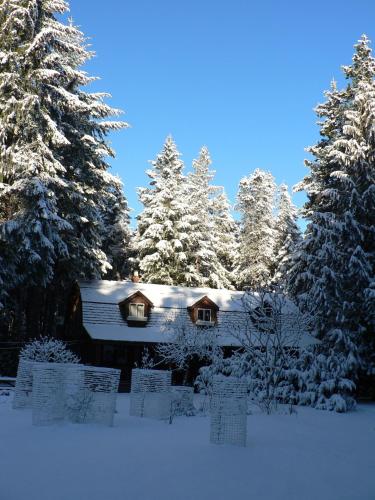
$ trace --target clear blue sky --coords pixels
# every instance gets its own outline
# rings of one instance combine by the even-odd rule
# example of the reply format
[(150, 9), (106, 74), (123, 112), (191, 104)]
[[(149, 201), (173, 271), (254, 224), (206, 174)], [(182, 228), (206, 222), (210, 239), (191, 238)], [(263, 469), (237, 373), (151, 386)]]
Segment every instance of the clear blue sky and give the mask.
[[(350, 63), (355, 42), (364, 32), (375, 42), (375, 0), (264, 0), (255, 2), (250, 0), (215, 1), (211, 0), (70, 0), (71, 14), (75, 22), (90, 39), (97, 56), (87, 66), (88, 72), (101, 77), (90, 89), (108, 91), (113, 96), (108, 103), (125, 111), (124, 118), (132, 128), (112, 134), (111, 142), (118, 155), (111, 162), (113, 172), (119, 174), (125, 184), (125, 192), (135, 216), (141, 207), (137, 200), (136, 187), (146, 185), (148, 181), (145, 171), (162, 147), (166, 135), (172, 133), (187, 168), (203, 144), (208, 145), (216, 172), (216, 183), (224, 186), (233, 203), (240, 178), (258, 167), (272, 172), (278, 183), (285, 182), (292, 186), (308, 172), (302, 163), (307, 154), (303, 149), (316, 141), (318, 134), (313, 107), (323, 99), (322, 95), (333, 76), (341, 83), (340, 65)], [(301, 205), (303, 195), (293, 197), (296, 204)]]

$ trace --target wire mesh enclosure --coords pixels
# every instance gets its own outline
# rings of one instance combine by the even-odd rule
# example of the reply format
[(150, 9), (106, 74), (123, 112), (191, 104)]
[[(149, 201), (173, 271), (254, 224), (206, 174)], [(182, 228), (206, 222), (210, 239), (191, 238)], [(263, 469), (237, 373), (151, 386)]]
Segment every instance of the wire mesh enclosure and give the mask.
[(186, 415), (193, 415), (195, 412), (193, 401), (194, 391), (192, 387), (182, 386), (172, 386), (173, 404), (173, 415), (177, 416)]
[(120, 376), (120, 370), (87, 366), (67, 363), (37, 363), (33, 369), (33, 384), (34, 388), (32, 400), (33, 418), (33, 425), (48, 425), (65, 419), (71, 422), (80, 423), (93, 423), (112, 426), (116, 405), (117, 394)]
[(211, 413), (210, 442), (217, 444), (230, 444), (246, 446), (247, 428), (247, 389), (246, 384), (239, 379), (234, 377), (228, 377), (216, 376), (213, 381), (213, 385), (210, 411)]
[(32, 368), (35, 362), (26, 360), (21, 358), (19, 362), (15, 387), (13, 402), (13, 409), (27, 408), (31, 408), (32, 404), (33, 376)]
[(76, 423), (93, 423), (112, 426), (116, 406), (117, 394), (120, 377), (120, 370), (108, 368), (94, 367), (79, 365), (70, 365), (65, 374), (64, 387), (64, 412), (66, 420)]
[(70, 383), (70, 388), (66, 391), (69, 395), (70, 405), (66, 403), (67, 414), (68, 418), (72, 421), (84, 423), (93, 423), (112, 426), (116, 407), (117, 394), (120, 378), (120, 370), (108, 368), (82, 366), (75, 376), (78, 382), (78, 389), (74, 392)]
[(130, 401), (130, 415), (133, 416), (154, 418), (161, 419), (166, 419), (170, 418), (172, 397), (171, 390), (171, 372), (165, 370), (133, 369), (132, 373)]
[(64, 380), (67, 367), (61, 363), (35, 363), (32, 370), (33, 376), (32, 411), (32, 421), (33, 425), (50, 425), (64, 420)]

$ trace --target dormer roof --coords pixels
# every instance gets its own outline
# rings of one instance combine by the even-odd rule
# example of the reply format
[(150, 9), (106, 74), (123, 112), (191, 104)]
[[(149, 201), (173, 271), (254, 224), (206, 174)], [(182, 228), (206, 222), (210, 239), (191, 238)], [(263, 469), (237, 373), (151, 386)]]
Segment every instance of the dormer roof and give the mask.
[(140, 291), (138, 289), (137, 291), (133, 293), (129, 296), (120, 301), (118, 304), (120, 306), (124, 304), (129, 303), (133, 300), (137, 298), (141, 298), (143, 301), (144, 302), (148, 304), (151, 309), (152, 307), (153, 309), (154, 305), (148, 297)]
[(188, 311), (197, 308), (208, 308), (213, 309), (217, 312), (219, 310), (219, 306), (214, 302), (206, 295), (200, 299), (192, 305), (187, 307)]

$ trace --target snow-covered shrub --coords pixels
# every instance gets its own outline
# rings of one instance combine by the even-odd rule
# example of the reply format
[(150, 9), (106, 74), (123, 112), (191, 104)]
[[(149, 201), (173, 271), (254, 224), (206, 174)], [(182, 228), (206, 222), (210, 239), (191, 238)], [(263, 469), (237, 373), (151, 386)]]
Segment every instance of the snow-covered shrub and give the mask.
[(155, 361), (148, 347), (144, 347), (142, 353), (141, 361), (141, 365), (140, 368), (145, 369), (152, 369), (155, 365)]
[(78, 356), (68, 349), (65, 343), (61, 340), (48, 337), (41, 337), (31, 341), (24, 346), (20, 353), (20, 358), (25, 360), (41, 362), (62, 363), (79, 363), (80, 360)]
[(182, 315), (172, 316), (165, 322), (164, 329), (169, 338), (169, 343), (161, 343), (157, 345), (156, 350), (157, 355), (165, 364), (172, 364), (181, 370), (186, 369), (191, 361), (198, 360), (211, 363), (217, 358), (222, 358), (222, 350), (219, 344), (218, 339), (219, 333), (217, 327), (202, 327), (194, 325)]
[(307, 405), (319, 409), (341, 412), (348, 411), (355, 408), (356, 403), (352, 393), (355, 391), (355, 385), (353, 381), (342, 376), (342, 372), (344, 363), (339, 363), (335, 354), (331, 356), (329, 353), (319, 352), (319, 348), (305, 350), (298, 359), (294, 372), (290, 374), (291, 380), (295, 388), (295, 403), (301, 405)]
[[(258, 304), (256, 317), (251, 320), (256, 322), (256, 332), (263, 328), (274, 331), (265, 335), (254, 334), (253, 325), (238, 327), (238, 332), (232, 329), (237, 339), (244, 339), (242, 346), (229, 357), (215, 357), (210, 365), (201, 368), (195, 383), (198, 391), (210, 397), (212, 393), (212, 385), (213, 377), (218, 374), (237, 377), (246, 381), (250, 400), (267, 413), (273, 413), (279, 403), (310, 406), (314, 408), (340, 412), (348, 411), (355, 407), (355, 401), (352, 394), (355, 389), (354, 382), (342, 375), (346, 360), (340, 361), (334, 352), (327, 353), (322, 345), (296, 348), (291, 345), (291, 339), (282, 335), (282, 325), (289, 332), (304, 329), (306, 321), (302, 314), (293, 319), (283, 318), (276, 303), (272, 304), (273, 312), (267, 311), (265, 298), (270, 303), (270, 295), (259, 299), (265, 303)], [(279, 300), (275, 294), (274, 302)]]

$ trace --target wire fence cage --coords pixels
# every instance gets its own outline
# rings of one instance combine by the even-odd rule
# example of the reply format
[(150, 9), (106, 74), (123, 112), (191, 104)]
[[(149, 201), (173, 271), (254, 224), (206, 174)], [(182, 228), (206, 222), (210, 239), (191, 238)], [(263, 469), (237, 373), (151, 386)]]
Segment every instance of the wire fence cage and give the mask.
[(246, 446), (247, 430), (247, 385), (239, 379), (234, 377), (228, 377), (216, 376), (213, 380), (213, 384), (210, 411), (210, 442), (216, 444), (230, 444)]
[(13, 404), (12, 402), (13, 409), (31, 408), (32, 404), (33, 377), (33, 373), (32, 371), (34, 362), (20, 358), (19, 362), (15, 387), (14, 393)]
[(78, 365), (75, 367), (71, 367), (68, 371), (65, 382), (65, 416), (68, 421), (79, 423), (93, 423), (112, 426), (116, 407), (117, 395), (120, 378), (120, 370), (107, 368)]
[(49, 425), (64, 420), (76, 423), (93, 423), (112, 426), (116, 407), (117, 394), (120, 377), (120, 370), (87, 366), (78, 364), (62, 363), (36, 363), (33, 368), (32, 420), (34, 425)]
[(161, 419), (168, 419), (171, 415), (172, 396), (171, 389), (171, 372), (166, 370), (137, 369), (133, 369), (132, 372), (130, 402), (130, 415), (134, 416)]
[(32, 369), (33, 379), (32, 406), (32, 421), (33, 425), (50, 425), (64, 420), (64, 380), (67, 367), (61, 363), (35, 363)]
[(171, 387), (173, 397), (172, 410), (174, 416), (191, 415), (195, 414), (194, 402), (193, 404), (194, 391), (193, 387), (183, 386), (173, 386)]

